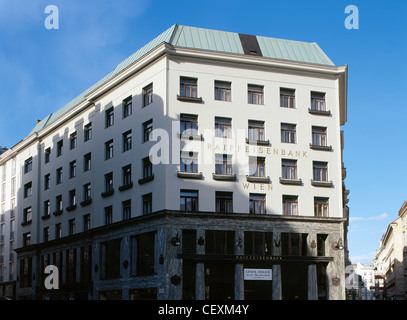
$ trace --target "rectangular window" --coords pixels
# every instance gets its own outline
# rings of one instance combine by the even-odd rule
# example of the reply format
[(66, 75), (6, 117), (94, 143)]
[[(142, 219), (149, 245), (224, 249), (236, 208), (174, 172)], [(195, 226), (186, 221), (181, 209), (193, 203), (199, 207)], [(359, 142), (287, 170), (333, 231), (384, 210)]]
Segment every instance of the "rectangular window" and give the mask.
[(75, 132), (71, 134), (70, 137), (70, 148), (71, 150), (77, 147), (77, 133)]
[(189, 135), (197, 135), (198, 133), (198, 116), (194, 115), (185, 115), (185, 114), (180, 116), (180, 134)]
[(249, 213), (254, 214), (265, 214), (266, 212), (266, 199), (264, 194), (250, 194), (249, 197)]
[(90, 214), (87, 214), (83, 216), (83, 231), (85, 232), (90, 230)]
[(11, 179), (11, 195), (13, 198), (16, 194), (16, 179), (15, 177)]
[(155, 274), (155, 232), (150, 232), (131, 237), (131, 276), (147, 276)]
[(298, 197), (296, 196), (283, 196), (283, 215), (292, 216), (297, 216), (298, 214)]
[(183, 172), (194, 173), (198, 173), (198, 154), (195, 152), (181, 152), (180, 171)]
[(235, 244), (235, 231), (211, 230), (205, 230), (205, 238), (206, 242), (205, 251), (206, 254), (234, 254)]
[(62, 211), (63, 210), (62, 195), (58, 195), (57, 197), (56, 195), (56, 204), (55, 202), (56, 208), (56, 212)]
[(280, 88), (280, 107), (291, 108), (295, 108), (295, 90), (291, 89)]
[(109, 206), (104, 208), (105, 218), (105, 225), (108, 225), (112, 223), (113, 221), (113, 207), (111, 206)]
[(297, 179), (297, 160), (292, 160), (282, 159), (282, 178), (285, 179)]
[(264, 103), (263, 94), (263, 86), (255, 85), (248, 85), (248, 103), (250, 104), (254, 104), (263, 105)]
[(132, 180), (131, 173), (131, 164), (128, 165), (123, 167), (122, 168), (122, 173), (123, 181), (122, 179), (123, 185), (123, 186), (127, 186), (131, 184)]
[(261, 157), (249, 157), (249, 176), (258, 177), (265, 177), (265, 158)]
[(26, 232), (28, 233), (23, 234), (23, 246), (29, 246), (31, 243), (31, 232)]
[[(32, 283), (32, 258), (25, 258), (20, 260), (20, 287), (22, 288), (26, 288), (31, 287)], [(24, 242), (23, 242), (25, 246), (29, 245), (30, 244), (28, 238), (32, 238), (30, 232), (29, 234), (25, 234), (24, 238), (25, 238)]]
[(231, 101), (231, 82), (217, 81), (215, 81), (215, 100), (226, 101)]
[(244, 253), (247, 255), (271, 255), (272, 245), (272, 232), (258, 232), (244, 231)]
[(92, 198), (91, 193), (91, 183), (88, 183), (83, 186), (84, 194), (84, 202), (88, 202), (91, 201)]
[(46, 200), (45, 202), (44, 200), (44, 209), (43, 216), (46, 217), (50, 216), (51, 210), (50, 200)]
[(129, 97), (122, 101), (123, 111), (123, 118), (125, 118), (131, 115), (132, 113), (132, 96)]
[(105, 175), (105, 193), (113, 191), (113, 172), (111, 172), (106, 174)]
[(152, 212), (152, 193), (149, 193), (142, 196), (143, 210), (143, 215), (151, 214)]
[(307, 252), (307, 238), (308, 234), (296, 233), (281, 233), (281, 239), (282, 253), (283, 255), (294, 256), (306, 256)]
[(46, 148), (48, 149), (45, 149), (44, 155), (44, 159), (45, 163), (49, 163), (50, 161), (51, 148)]
[(46, 190), (50, 189), (50, 174), (46, 174), (44, 177), (44, 190)]
[(143, 173), (143, 178), (147, 178), (152, 176), (152, 164), (149, 157), (147, 157), (142, 159)]
[(45, 242), (49, 241), (49, 227), (45, 227), (44, 229), (43, 227), (43, 242)]
[(105, 242), (101, 243), (100, 247), (101, 253), (100, 251), (101, 267), (101, 279), (113, 279), (120, 278), (120, 274), (121, 264), (120, 255), (121, 239), (112, 240)]
[(32, 195), (32, 182), (28, 182), (28, 183), (24, 185), (24, 198), (26, 198)]
[(84, 140), (85, 142), (91, 140), (92, 138), (92, 124), (91, 122), (86, 125), (85, 124), (84, 131)]
[(153, 102), (153, 85), (152, 83), (147, 86), (143, 88), (143, 105), (144, 107), (147, 106)]
[[(70, 249), (66, 250), (65, 259), (65, 266), (66, 264), (65, 273), (65, 282), (68, 286), (69, 284), (73, 285), (76, 281), (77, 267), (77, 252), (76, 248), (74, 249)], [(75, 221), (70, 219), (69, 224), (69, 235), (73, 235), (75, 232), (74, 230), (75, 226)], [(73, 227), (73, 230), (70, 229)]]
[(74, 189), (69, 191), (69, 206), (72, 207), (76, 205), (76, 189)]
[(329, 217), (329, 199), (327, 198), (319, 198), (315, 197), (314, 200), (314, 215), (317, 217)]
[(87, 153), (89, 154), (84, 155), (84, 170), (85, 172), (90, 170), (91, 168), (91, 153)]
[(57, 142), (57, 157), (61, 156), (63, 152), (63, 140), (61, 140)]
[(71, 161), (69, 165), (69, 178), (73, 178), (76, 177), (76, 160), (72, 161)]
[(61, 167), (57, 169), (56, 172), (56, 184), (58, 184), (62, 183), (63, 177), (63, 168)]
[(327, 163), (325, 162), (313, 162), (313, 180), (318, 181), (328, 181)]
[(229, 118), (220, 118), (216, 117), (215, 120), (215, 135), (216, 137), (225, 138), (232, 138), (232, 128), (231, 119)]
[(217, 154), (215, 156), (215, 174), (226, 175), (232, 175), (232, 155), (222, 154), (221, 155)]
[(290, 124), (286, 124), (282, 123), (281, 126), (281, 142), (284, 143), (296, 143), (296, 125)]
[(30, 207), (26, 208), (25, 208), (23, 212), (23, 222), (26, 223), (31, 221), (32, 219), (32, 208)]
[(180, 195), (180, 210), (183, 211), (198, 211), (198, 191), (192, 190), (181, 190)]
[(131, 218), (131, 200), (127, 200), (122, 202), (122, 214), (123, 220), (126, 220)]
[(150, 140), (150, 136), (153, 129), (153, 120), (151, 119), (143, 123), (143, 142), (146, 142)]
[(106, 142), (105, 143), (105, 160), (111, 159), (113, 156), (113, 139), (110, 140)]
[[(28, 158), (30, 159), (25, 160), (24, 167), (24, 173), (28, 173), (29, 172), (32, 170), (32, 157)], [(5, 168), (4, 166), (3, 168)]]
[(326, 111), (325, 97), (325, 93), (313, 92), (311, 92), (311, 110), (320, 111)]
[(196, 98), (197, 96), (197, 79), (191, 78), (181, 77), (180, 80), (180, 96), (185, 97), (189, 97)]
[(123, 152), (125, 152), (131, 149), (132, 149), (132, 131), (130, 130), (122, 134), (123, 138)]
[(69, 235), (71, 236), (75, 234), (75, 219), (70, 219), (69, 222)]
[(233, 193), (231, 192), (218, 192), (218, 190), (215, 194), (216, 200), (216, 204), (215, 202), (216, 208), (216, 212), (219, 213), (233, 213)]
[(264, 122), (262, 121), (255, 121), (249, 120), (248, 125), (248, 139), (251, 140), (265, 140), (264, 129)]
[(113, 125), (114, 123), (114, 108), (112, 107), (105, 111), (105, 127), (107, 128)]
[(56, 239), (60, 239), (62, 236), (62, 227), (61, 223), (57, 223), (55, 226), (55, 237)]
[(195, 229), (183, 229), (182, 232), (182, 253), (185, 254), (196, 254), (197, 233)]
[(324, 127), (317, 127), (313, 126), (312, 129), (312, 145), (317, 146), (327, 146), (327, 129)]
[(328, 235), (326, 234), (317, 234), (317, 256), (325, 256), (326, 252), (326, 242)]

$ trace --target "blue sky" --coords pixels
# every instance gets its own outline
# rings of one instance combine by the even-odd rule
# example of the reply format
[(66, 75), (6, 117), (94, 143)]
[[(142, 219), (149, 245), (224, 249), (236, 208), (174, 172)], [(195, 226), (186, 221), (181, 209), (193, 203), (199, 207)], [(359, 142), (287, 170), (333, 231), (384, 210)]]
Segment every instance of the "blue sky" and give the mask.
[[(346, 184), (350, 191), (349, 202), (351, 217), (348, 237), (352, 262), (370, 263), (388, 224), (397, 218), (398, 210), (407, 198), (406, 169), (407, 150), (405, 146), (407, 110), (405, 97), (407, 92), (406, 62), (407, 52), (407, 24), (405, 16), (407, 1), (394, 0), (380, 1), (371, 0), (359, 1), (354, 0), (264, 1), (251, 2), (238, 0), (211, 1), (100, 0), (0, 0), (0, 111), (0, 145), (10, 147), (16, 144), (28, 134), (34, 126), (36, 119), (42, 119), (57, 110), (111, 71), (115, 66), (152, 39), (175, 23), (206, 28), (302, 41), (317, 42), (336, 65), (349, 65), (348, 99), (348, 122), (345, 127), (345, 144), (344, 159), (348, 174)], [(43, 24), (48, 15), (43, 12), (47, 5), (56, 5), (59, 10), (59, 30), (47, 30)], [(345, 29), (345, 8), (349, 5), (356, 5), (359, 10), (359, 30)]]

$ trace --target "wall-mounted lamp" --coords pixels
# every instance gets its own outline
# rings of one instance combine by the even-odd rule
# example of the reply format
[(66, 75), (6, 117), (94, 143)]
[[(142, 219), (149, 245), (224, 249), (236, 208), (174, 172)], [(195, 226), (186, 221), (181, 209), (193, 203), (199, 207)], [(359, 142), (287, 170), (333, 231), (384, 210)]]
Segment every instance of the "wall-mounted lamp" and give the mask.
[(342, 240), (340, 237), (337, 242), (332, 243), (332, 248), (335, 250), (343, 250), (344, 248), (342, 241)]
[(179, 237), (177, 232), (176, 238), (175, 236), (171, 241), (172, 245), (175, 246), (180, 246), (181, 244), (181, 239), (180, 241)]
[(161, 266), (164, 262), (164, 258), (162, 254), (161, 254), (159, 258), (159, 263)]
[(243, 239), (239, 238), (236, 244), (239, 248), (242, 248), (243, 247), (242, 240)]
[(127, 269), (129, 264), (128, 260), (124, 260), (123, 263), (123, 267), (126, 271)]

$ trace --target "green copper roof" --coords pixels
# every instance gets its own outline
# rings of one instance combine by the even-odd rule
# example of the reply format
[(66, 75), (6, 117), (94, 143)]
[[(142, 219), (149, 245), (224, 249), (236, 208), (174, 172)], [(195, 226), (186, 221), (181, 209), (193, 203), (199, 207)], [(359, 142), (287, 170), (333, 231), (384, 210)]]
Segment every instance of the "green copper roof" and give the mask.
[[(47, 126), (59, 118), (77, 105), (85, 100), (85, 96), (105, 83), (159, 45), (164, 42), (177, 47), (182, 47), (237, 54), (244, 54), (243, 46), (240, 37), (238, 33), (213, 30), (195, 27), (183, 26), (175, 24), (115, 67), (113, 71), (71, 101), (56, 112), (50, 115), (38, 122), (29, 135), (39, 131)], [(268, 58), (323, 65), (334, 66), (332, 62), (325, 54), (316, 43), (312, 43), (256, 36), (257, 41), (263, 57)]]

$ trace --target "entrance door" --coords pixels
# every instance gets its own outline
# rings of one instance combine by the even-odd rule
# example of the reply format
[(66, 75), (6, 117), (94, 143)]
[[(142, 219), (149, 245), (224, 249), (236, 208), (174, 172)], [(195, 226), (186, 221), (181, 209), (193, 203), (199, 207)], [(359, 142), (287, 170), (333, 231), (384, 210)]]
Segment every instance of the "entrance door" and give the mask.
[(296, 262), (291, 262), (289, 263), (285, 263), (281, 265), (282, 293), (282, 300), (308, 300), (308, 269), (307, 264)]
[(230, 300), (234, 299), (234, 282), (235, 266), (233, 262), (223, 261), (216, 261), (212, 262), (205, 262), (205, 298), (208, 300)]

